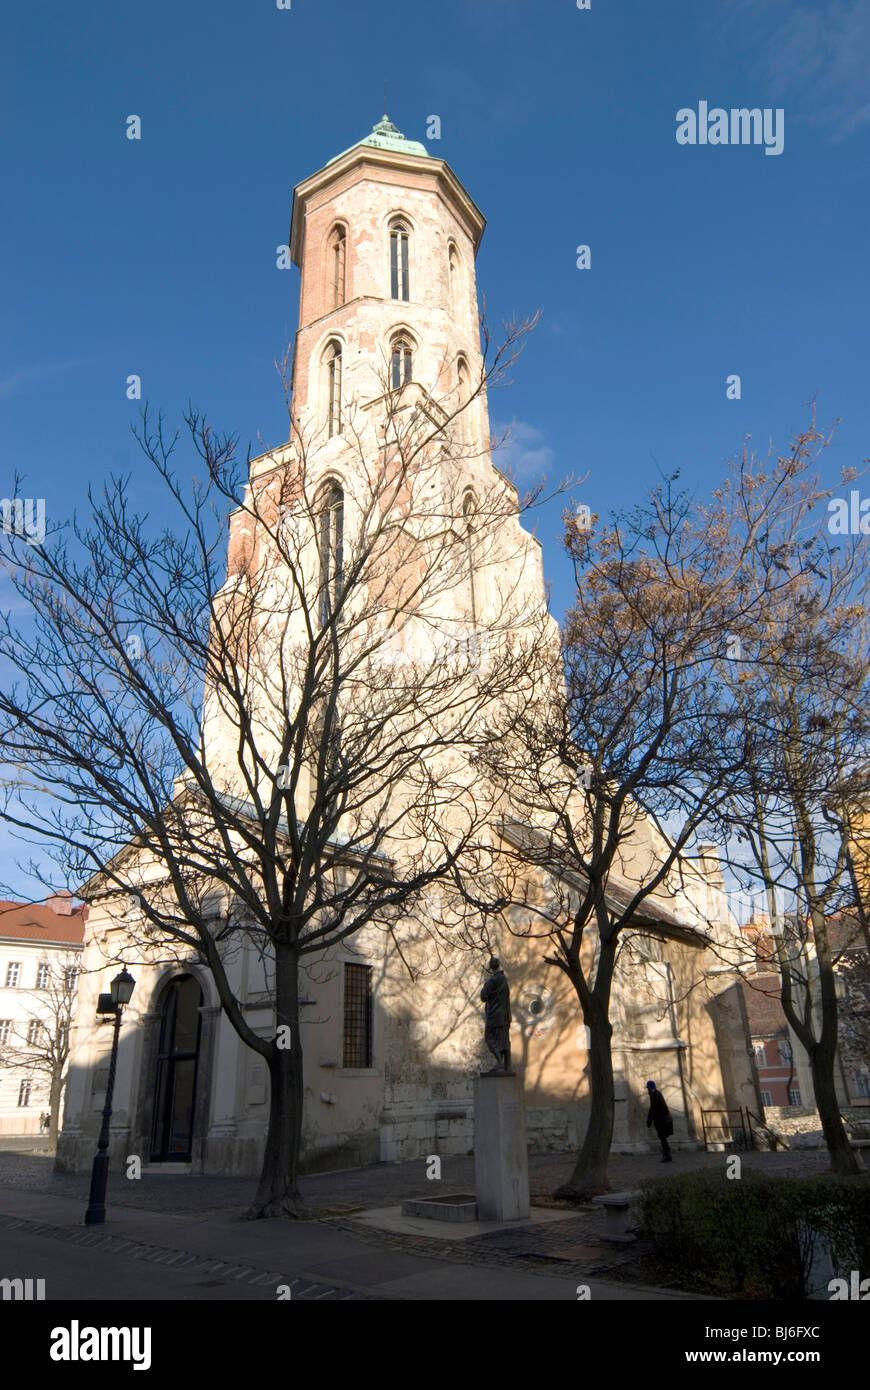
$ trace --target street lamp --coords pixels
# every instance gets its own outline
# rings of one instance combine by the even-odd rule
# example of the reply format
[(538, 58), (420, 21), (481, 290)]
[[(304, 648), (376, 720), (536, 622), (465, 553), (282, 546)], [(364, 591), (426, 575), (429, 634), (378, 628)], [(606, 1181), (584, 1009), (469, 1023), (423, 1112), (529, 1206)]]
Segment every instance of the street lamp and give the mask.
[(112, 980), (109, 993), (100, 994), (96, 1010), (99, 1015), (114, 1015), (113, 1039), (102, 1123), (97, 1149), (93, 1163), (88, 1208), (86, 1212), (84, 1225), (101, 1224), (105, 1221), (105, 1200), (109, 1162), (108, 1148), (110, 1124), (120, 1025), (123, 1007), (129, 1003), (136, 981), (123, 966), (122, 971)]

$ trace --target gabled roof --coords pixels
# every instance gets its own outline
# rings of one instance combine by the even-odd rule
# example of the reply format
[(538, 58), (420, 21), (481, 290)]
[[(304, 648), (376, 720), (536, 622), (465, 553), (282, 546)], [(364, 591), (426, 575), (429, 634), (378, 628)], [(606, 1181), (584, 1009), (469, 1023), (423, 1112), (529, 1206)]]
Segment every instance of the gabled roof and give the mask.
[[(352, 844), (346, 832), (339, 830), (326, 843), (326, 847), (335, 857), (335, 862), (340, 862), (343, 854), (351, 859), (378, 861), (388, 869), (393, 866), (393, 859), (382, 851), (368, 848), (361, 844)], [(259, 824), (259, 817), (254, 803), (226, 792), (219, 792), (215, 789), (215, 801), (225, 807), (229, 817), (246, 820), (255, 827)], [(173, 803), (177, 805), (186, 800), (205, 799), (191, 776), (183, 776), (177, 780)], [(92, 896), (100, 891), (103, 869), (96, 869), (81, 886), (80, 893)], [(107, 866), (114, 866), (137, 845), (137, 836), (131, 835), (129, 842), (107, 862)], [(286, 814), (282, 812), (276, 826), (277, 833), (286, 837), (290, 836)], [(114, 884), (101, 890), (110, 895), (119, 891)]]
[(47, 903), (21, 903), (9, 900), (0, 900), (0, 940), (14, 940), (55, 945), (60, 944), (81, 945), (83, 941), (87, 907), (83, 905), (62, 913), (55, 912)]
[[(700, 950), (715, 943), (701, 926), (679, 918), (659, 899), (650, 894), (642, 900), (632, 918), (630, 927), (667, 940), (677, 940)], [(517, 849), (528, 848), (536, 855), (533, 865), (561, 879), (576, 891), (585, 892), (588, 882), (579, 870), (564, 858), (560, 858), (557, 850), (543, 833), (514, 821), (504, 820), (500, 827), (503, 837)], [(639, 886), (610, 873), (604, 898), (608, 911), (620, 915), (633, 899)]]

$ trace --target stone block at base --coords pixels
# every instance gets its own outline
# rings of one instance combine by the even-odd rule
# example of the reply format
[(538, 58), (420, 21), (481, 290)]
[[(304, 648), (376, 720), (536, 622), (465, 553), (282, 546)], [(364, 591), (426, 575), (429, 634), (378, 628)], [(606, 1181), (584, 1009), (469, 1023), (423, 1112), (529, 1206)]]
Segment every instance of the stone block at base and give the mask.
[(639, 1200), (641, 1193), (636, 1191), (618, 1192), (592, 1197), (592, 1203), (603, 1206), (605, 1211), (605, 1230), (599, 1238), (603, 1241), (619, 1243), (631, 1243), (636, 1239), (629, 1227), (630, 1211), (633, 1204)]
[(464, 1222), (473, 1222), (478, 1220), (477, 1203), (473, 1194), (453, 1194), (429, 1198), (406, 1199), (402, 1204), (402, 1216), (423, 1217), (439, 1221)]
[(530, 1213), (527, 1148), (522, 1081), (517, 1075), (478, 1076), (474, 1082), (475, 1182), (479, 1220), (484, 1221), (515, 1221), (527, 1219)]

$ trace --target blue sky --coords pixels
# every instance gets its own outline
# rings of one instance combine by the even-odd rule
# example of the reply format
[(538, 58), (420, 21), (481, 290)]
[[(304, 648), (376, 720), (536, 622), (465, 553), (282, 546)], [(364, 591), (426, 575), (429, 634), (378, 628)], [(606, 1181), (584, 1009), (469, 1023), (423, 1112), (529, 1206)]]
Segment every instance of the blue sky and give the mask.
[[(5, 496), (16, 467), (28, 475), (23, 495), (47, 497), (50, 520), (67, 518), (106, 473), (131, 471), (143, 501), (155, 494), (129, 428), (139, 408), (124, 395), (127, 374), (141, 375), (144, 396), (175, 420), (189, 398), (217, 427), (270, 446), (286, 437), (286, 417), (274, 366), (296, 329), (298, 274), (276, 269), (276, 247), (287, 240), (292, 186), (365, 134), (380, 117), (385, 78), (390, 116), (407, 136), (425, 141), (428, 115), (440, 115), (443, 136), (427, 148), (449, 161), (489, 220), (477, 267), (491, 322), (541, 309), (542, 320), (507, 389), (490, 399), (495, 424), (518, 422), (511, 460), (522, 480), (589, 473), (575, 497), (603, 513), (641, 498), (660, 474), (680, 467), (686, 485), (706, 493), (748, 434), (761, 451), (805, 425), (814, 396), (822, 423), (842, 420), (825, 468), (832, 475), (870, 455), (867, 305), (870, 156), (870, 0), (595, 0), (582, 12), (574, 0), (298, 1), (280, 11), (273, 0), (152, 0), (136, 6), (93, 0), (86, 6), (11, 0), (0, 66), (4, 207), (0, 230), (4, 276), (0, 379)], [(679, 146), (675, 112), (703, 100), (716, 107), (783, 107), (786, 144), (778, 157), (757, 146)], [(559, 555), (560, 505), (538, 521), (557, 613), (569, 599), (567, 564)], [(125, 139), (126, 116), (142, 117), (142, 141)], [(726, 400), (726, 376), (741, 375), (742, 400)], [(575, 247), (591, 246), (591, 270), (577, 270)]]

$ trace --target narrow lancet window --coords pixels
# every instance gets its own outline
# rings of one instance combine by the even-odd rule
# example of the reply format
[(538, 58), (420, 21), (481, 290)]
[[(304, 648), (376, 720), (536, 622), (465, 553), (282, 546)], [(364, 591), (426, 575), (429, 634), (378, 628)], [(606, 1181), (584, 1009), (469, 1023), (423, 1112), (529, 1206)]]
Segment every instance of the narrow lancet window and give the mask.
[(390, 228), (390, 253), (391, 295), (393, 299), (407, 302), (409, 298), (409, 230), (404, 222), (395, 222)]
[(335, 611), (339, 600), (342, 582), (343, 566), (344, 496), (342, 489), (336, 484), (331, 484), (323, 498), (319, 521), (320, 587), (320, 625), (325, 625)]
[(342, 354), (341, 345), (334, 341), (328, 345), (325, 356), (327, 412), (328, 433), (330, 437), (341, 434), (343, 429), (342, 410)]
[(391, 386), (393, 390), (398, 390), (412, 379), (413, 360), (411, 345), (403, 338), (397, 338), (392, 344), (391, 369)]
[(344, 305), (346, 297), (346, 235), (344, 227), (338, 226), (333, 229), (330, 240), (330, 249), (329, 266), (333, 308), (338, 308)]

